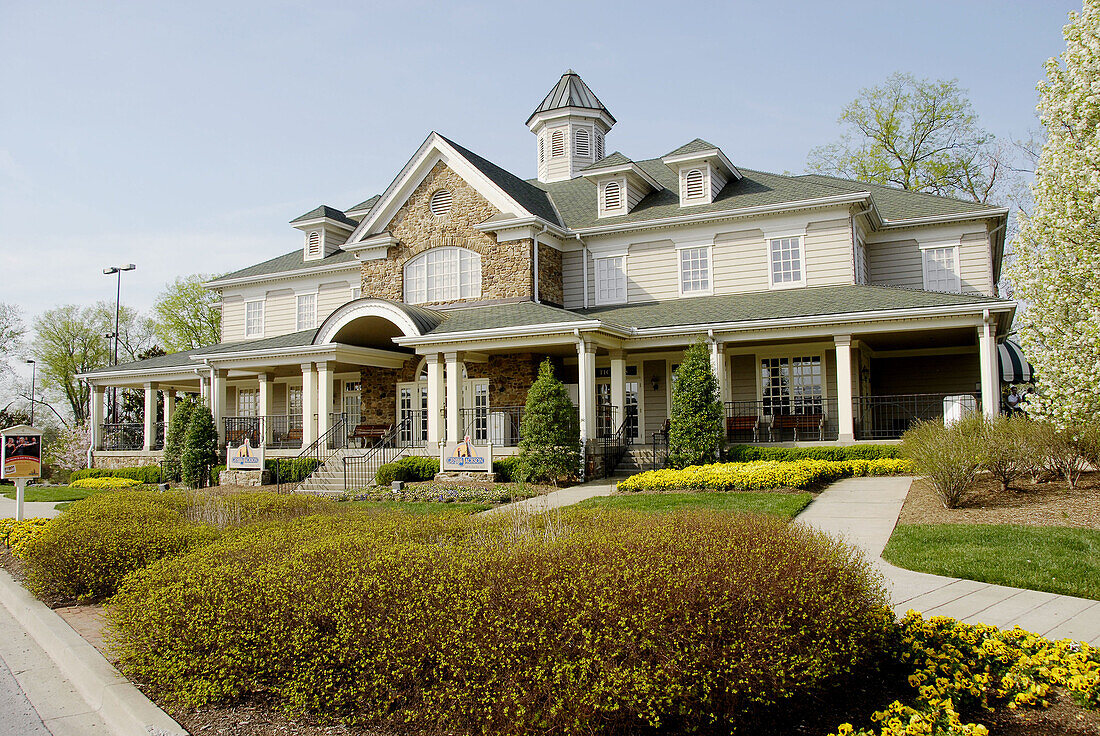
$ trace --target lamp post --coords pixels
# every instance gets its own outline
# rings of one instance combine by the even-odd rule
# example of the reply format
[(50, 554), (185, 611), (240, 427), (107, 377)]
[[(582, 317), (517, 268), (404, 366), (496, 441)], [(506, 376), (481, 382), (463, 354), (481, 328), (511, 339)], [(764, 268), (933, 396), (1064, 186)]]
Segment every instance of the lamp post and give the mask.
[(35, 394), (36, 372), (36, 361), (33, 359), (25, 359), (25, 363), (32, 365), (32, 379), (30, 400), (31, 404), (30, 413), (30, 425), (34, 426), (35, 406)]
[[(131, 263), (123, 265), (108, 267), (103, 269), (103, 274), (108, 275), (117, 274), (116, 298), (115, 325), (113, 336), (112, 366), (117, 365), (117, 358), (119, 334), (120, 295), (121, 287), (121, 273), (125, 271), (133, 271), (137, 266)], [(111, 399), (113, 422), (117, 424), (118, 418), (117, 393), (117, 387), (112, 387), (112, 398)]]

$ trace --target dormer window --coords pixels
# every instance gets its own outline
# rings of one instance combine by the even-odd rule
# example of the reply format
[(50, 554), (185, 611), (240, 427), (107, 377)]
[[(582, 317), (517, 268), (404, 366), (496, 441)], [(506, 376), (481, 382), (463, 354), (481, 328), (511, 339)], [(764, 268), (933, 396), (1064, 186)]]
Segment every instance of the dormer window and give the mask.
[(702, 198), (704, 195), (704, 177), (703, 172), (699, 169), (692, 169), (687, 172), (685, 176), (685, 190), (684, 195), (686, 199)]
[(622, 191), (619, 182), (615, 181), (608, 181), (603, 188), (603, 206), (604, 210), (616, 210), (622, 207)]
[(564, 130), (554, 130), (551, 136), (551, 158), (565, 156), (565, 151)]
[(319, 258), (321, 255), (321, 232), (318, 230), (313, 230), (308, 233), (307, 240), (307, 258)]
[(581, 128), (576, 130), (575, 134), (574, 151), (575, 155), (586, 158), (591, 156), (591, 149), (590, 134), (587, 128)]

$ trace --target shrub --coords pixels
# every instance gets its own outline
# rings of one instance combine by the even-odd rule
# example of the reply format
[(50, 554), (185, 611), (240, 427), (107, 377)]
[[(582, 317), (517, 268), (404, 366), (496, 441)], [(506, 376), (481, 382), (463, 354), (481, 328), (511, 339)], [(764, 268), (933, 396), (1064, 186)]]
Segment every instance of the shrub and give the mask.
[(773, 461), (794, 461), (806, 459), (836, 461), (863, 459), (867, 460), (900, 457), (900, 447), (896, 445), (861, 444), (841, 447), (762, 447), (750, 445), (732, 445), (725, 453), (725, 461), (730, 462), (745, 462), (766, 460)]
[(508, 456), (494, 460), (492, 466), (498, 482), (506, 483), (519, 482), (521, 474), (520, 462), (518, 456)]
[(218, 434), (210, 410), (204, 405), (195, 405), (190, 414), (181, 457), (181, 475), (183, 482), (195, 489), (205, 485), (206, 476), (217, 463), (219, 456)]
[(108, 469), (86, 469), (73, 472), (70, 477), (70, 482), (87, 478), (106, 478), (111, 477), (132, 479), (145, 484), (154, 484), (162, 482), (162, 474), (159, 466), (140, 466), (135, 467)]
[(672, 403), (670, 418), (669, 447), (669, 461), (675, 468), (716, 461), (724, 434), (723, 420), (724, 412), (718, 397), (718, 383), (711, 366), (708, 347), (700, 340), (688, 348), (680, 365), (673, 376)]
[(296, 483), (300, 482), (310, 475), (321, 463), (317, 458), (267, 458), (265, 462), (265, 469), (270, 471), (274, 480), (283, 483)]
[(81, 489), (115, 489), (130, 488), (142, 484), (138, 481), (130, 478), (106, 476), (105, 477), (85, 478), (70, 482), (70, 487)]
[(927, 477), (947, 508), (956, 508), (961, 502), (967, 490), (971, 486), (982, 463), (985, 420), (979, 413), (970, 413), (949, 426), (945, 426), (940, 420), (917, 422), (904, 433), (901, 444), (903, 456), (911, 460), (917, 472)]
[(809, 529), (739, 514), (626, 514), (603, 512), (568, 516), (569, 534), (515, 537), (512, 521), (360, 513), (242, 529), (183, 557), (164, 560), (128, 578), (108, 609), (123, 670), (173, 703), (193, 706), (264, 695), (289, 708), (385, 730), (560, 735), (630, 733), (659, 728), (675, 733), (779, 730), (811, 712), (830, 693), (876, 674), (874, 665), (888, 644), (893, 624), (883, 593), (858, 553)]
[(222, 472), (227, 469), (227, 465), (223, 464), (218, 464), (211, 467), (210, 470), (208, 485), (211, 486), (216, 486), (220, 485), (220, 476)]
[(168, 477), (164, 480), (179, 481), (182, 477), (182, 469), (181, 464), (185, 438), (192, 410), (196, 406), (196, 402), (189, 400), (182, 400), (177, 402), (174, 413), (165, 436), (163, 457)]
[(406, 456), (394, 462), (381, 465), (376, 472), (375, 483), (380, 486), (388, 486), (394, 481), (403, 481), (410, 482), (432, 480), (439, 471), (439, 459), (434, 457), (412, 456)]
[(1018, 439), (1020, 450), (1021, 471), (1029, 476), (1032, 482), (1036, 484), (1050, 478), (1054, 472), (1051, 454), (1054, 442), (1054, 426), (1044, 421), (1033, 420), (1017, 425)]
[(913, 471), (909, 461), (897, 459), (829, 461), (805, 460), (790, 462), (764, 461), (748, 463), (732, 463), (691, 466), (681, 469), (663, 469), (636, 474), (620, 482), (617, 490), (629, 492), (657, 492), (681, 490), (716, 491), (745, 491), (790, 488), (804, 489), (822, 485), (850, 476), (905, 474)]
[(550, 360), (546, 358), (540, 366), (538, 376), (528, 392), (521, 424), (519, 472), (526, 479), (550, 481), (556, 485), (577, 475), (581, 466), (579, 426), (575, 419), (574, 408), (564, 385), (554, 377)]
[(1024, 456), (1026, 444), (1023, 440), (1032, 421), (1021, 415), (1009, 417), (1000, 415), (986, 421), (983, 428), (982, 443), (982, 468), (987, 471), (1000, 482), (1002, 491), (1007, 491), (1010, 485), (1017, 476), (1024, 471), (1026, 462)]
[(17, 521), (12, 518), (2, 518), (0, 522), (0, 544), (9, 548), (14, 556), (22, 558), (25, 547), (32, 540), (38, 537), (53, 520), (41, 518), (34, 518)]
[(1097, 461), (1099, 453), (1097, 448), (1100, 444), (1100, 432), (1095, 425), (1075, 425), (1056, 429), (1049, 436), (1048, 460), (1052, 471), (1063, 478), (1072, 490), (1076, 488), (1082, 474), (1090, 461)]

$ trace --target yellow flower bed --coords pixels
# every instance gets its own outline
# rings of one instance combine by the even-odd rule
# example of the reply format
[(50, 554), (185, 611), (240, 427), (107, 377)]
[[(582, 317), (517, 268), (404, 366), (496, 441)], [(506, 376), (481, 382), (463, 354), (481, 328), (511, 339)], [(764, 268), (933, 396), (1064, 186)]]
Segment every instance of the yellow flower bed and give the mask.
[(16, 557), (23, 558), (23, 552), (27, 544), (41, 534), (52, 520), (41, 518), (35, 518), (18, 521), (12, 518), (0, 519), (0, 545), (7, 546)]
[(1018, 628), (1004, 630), (981, 624), (966, 624), (947, 617), (923, 618), (919, 612), (910, 611), (901, 623), (903, 660), (915, 668), (908, 681), (918, 692), (912, 707), (896, 701), (885, 711), (875, 713), (872, 719), (882, 724), (879, 731), (855, 731), (850, 724), (842, 724), (834, 736), (901, 736), (907, 734), (941, 734), (965, 736), (985, 736), (989, 731), (981, 724), (961, 722), (955, 708), (992, 710), (993, 702), (1007, 702), (1007, 707), (1047, 707), (1050, 688), (1057, 687), (1067, 690), (1082, 707), (1100, 709), (1100, 648), (1068, 639), (1052, 641)]
[(905, 474), (913, 472), (911, 462), (901, 459), (875, 459), (869, 460), (828, 461), (816, 460), (781, 461), (760, 461), (740, 463), (724, 463), (689, 467), (682, 469), (663, 469), (637, 474), (619, 483), (618, 489), (627, 492), (689, 490), (712, 491), (747, 491), (783, 488), (806, 488), (853, 476)]
[(135, 486), (141, 485), (140, 481), (128, 478), (116, 477), (98, 477), (96, 478), (83, 478), (73, 481), (69, 484), (71, 488), (92, 489), (114, 489), (129, 488)]

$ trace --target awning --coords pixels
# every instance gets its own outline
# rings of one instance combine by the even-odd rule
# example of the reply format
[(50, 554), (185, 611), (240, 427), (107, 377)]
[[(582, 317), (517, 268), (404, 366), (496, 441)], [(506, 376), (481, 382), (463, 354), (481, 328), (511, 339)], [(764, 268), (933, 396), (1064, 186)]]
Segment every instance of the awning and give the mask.
[(1033, 369), (1031, 365), (1025, 358), (1019, 345), (1012, 341), (1006, 340), (998, 345), (998, 350), (1002, 381), (1009, 384), (1030, 383), (1033, 379)]

